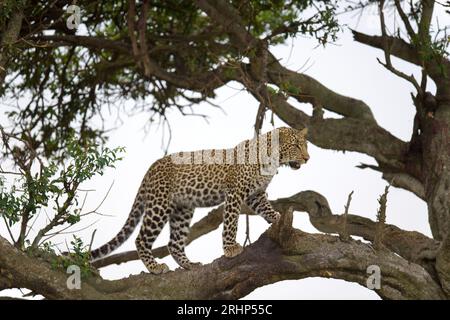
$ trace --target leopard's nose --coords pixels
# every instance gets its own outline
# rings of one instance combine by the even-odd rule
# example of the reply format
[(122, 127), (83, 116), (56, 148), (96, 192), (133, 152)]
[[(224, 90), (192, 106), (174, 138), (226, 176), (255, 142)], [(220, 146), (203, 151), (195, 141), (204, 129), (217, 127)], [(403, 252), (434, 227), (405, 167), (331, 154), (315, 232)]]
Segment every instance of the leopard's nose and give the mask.
[(310, 158), (310, 156), (309, 155), (305, 155), (303, 158), (305, 162), (306, 164)]

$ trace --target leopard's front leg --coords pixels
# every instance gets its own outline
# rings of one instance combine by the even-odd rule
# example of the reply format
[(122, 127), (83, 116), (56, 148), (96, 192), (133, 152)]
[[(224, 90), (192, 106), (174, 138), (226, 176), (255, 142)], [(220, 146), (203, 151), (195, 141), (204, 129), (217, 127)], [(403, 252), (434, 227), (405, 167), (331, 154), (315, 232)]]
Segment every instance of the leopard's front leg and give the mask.
[(242, 252), (243, 250), (242, 246), (236, 242), (236, 237), (238, 221), (240, 211), (243, 201), (243, 197), (236, 193), (232, 193), (227, 195), (225, 203), (224, 213), (223, 220), (223, 235), (222, 233), (224, 255), (229, 258), (234, 257)]
[(249, 207), (257, 214), (261, 216), (269, 223), (274, 223), (280, 219), (280, 213), (273, 209), (267, 197), (266, 192), (261, 190), (251, 196), (247, 198), (246, 202)]

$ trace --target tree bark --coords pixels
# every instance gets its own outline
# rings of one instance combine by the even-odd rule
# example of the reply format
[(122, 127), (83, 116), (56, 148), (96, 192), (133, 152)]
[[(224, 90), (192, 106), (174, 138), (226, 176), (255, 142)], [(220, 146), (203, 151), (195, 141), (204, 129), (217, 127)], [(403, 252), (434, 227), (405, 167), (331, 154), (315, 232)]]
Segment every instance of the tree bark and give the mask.
[(446, 88), (439, 88), (435, 99), (442, 101), (437, 107), (436, 111), (422, 116), (422, 120), (423, 178), (427, 204), (428, 204), (429, 218), (430, 225), (434, 238), (441, 240), (446, 239), (447, 235), (450, 231), (450, 81), (445, 81)]

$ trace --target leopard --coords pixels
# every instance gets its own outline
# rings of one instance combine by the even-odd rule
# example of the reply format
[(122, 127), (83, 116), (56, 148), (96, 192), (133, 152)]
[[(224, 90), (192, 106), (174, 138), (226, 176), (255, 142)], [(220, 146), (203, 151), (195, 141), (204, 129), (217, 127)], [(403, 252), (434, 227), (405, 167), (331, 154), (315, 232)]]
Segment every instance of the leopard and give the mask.
[(307, 144), (307, 128), (299, 129), (288, 127), (279, 127), (265, 133), (257, 135), (240, 143), (229, 149), (209, 149), (186, 152), (178, 152), (164, 156), (151, 165), (143, 178), (128, 217), (124, 225), (114, 238), (97, 249), (91, 251), (91, 261), (93, 262), (106, 256), (123, 244), (131, 235), (142, 219), (139, 233), (135, 241), (136, 248), (139, 258), (151, 274), (161, 274), (170, 271), (166, 263), (158, 263), (152, 253), (153, 243), (169, 221), (170, 239), (167, 246), (170, 254), (179, 266), (188, 270), (200, 265), (189, 260), (185, 253), (185, 248), (190, 229), (191, 219), (196, 208), (213, 207), (223, 204), (223, 219), (222, 246), (225, 258), (233, 258), (242, 252), (243, 248), (236, 240), (237, 228), (241, 207), (245, 204), (258, 215), (262, 217), (270, 224), (280, 220), (280, 213), (273, 209), (268, 199), (266, 189), (279, 167), (284, 166), (297, 170), (310, 159)]

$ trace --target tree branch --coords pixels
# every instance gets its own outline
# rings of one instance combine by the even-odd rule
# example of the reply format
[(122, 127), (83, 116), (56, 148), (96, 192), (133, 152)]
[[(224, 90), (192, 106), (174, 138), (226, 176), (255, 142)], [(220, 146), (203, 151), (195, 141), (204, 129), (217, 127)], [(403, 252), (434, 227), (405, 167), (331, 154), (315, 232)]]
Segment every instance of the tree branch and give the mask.
[[(332, 213), (325, 197), (313, 191), (304, 191), (287, 198), (279, 199), (273, 202), (273, 206), (279, 211), (283, 211), (288, 207), (292, 207), (297, 211), (303, 211), (308, 212), (312, 225), (321, 232), (341, 234), (344, 230), (345, 226), (344, 221), (346, 216), (342, 215), (336, 215)], [(420, 264), (428, 270), (434, 273), (432, 264), (430, 260), (435, 259), (436, 253), (439, 246), (439, 242), (429, 238), (420, 233), (412, 231), (405, 231), (393, 225), (386, 224), (384, 231), (385, 246), (390, 250), (398, 254), (409, 261)], [(376, 226), (376, 222), (364, 217), (348, 214), (346, 221), (346, 228), (348, 234), (361, 237), (369, 241), (373, 241), (375, 237)]]
[(395, 173), (383, 172), (382, 177), (385, 181), (392, 182), (393, 187), (401, 188), (409, 191), (415, 194), (416, 196), (425, 201), (426, 198), (424, 185), (416, 178), (406, 173)]
[[(80, 46), (92, 49), (103, 50), (105, 49), (124, 54), (130, 54), (130, 46), (123, 41), (117, 40), (111, 40), (106, 38), (94, 36), (68, 35), (37, 35), (29, 38), (29, 40), (33, 41), (37, 41), (38, 45), (52, 46), (57, 45), (60, 43), (68, 45)], [(42, 44), (41, 41), (46, 41), (46, 43)]]
[(37, 248), (39, 245), (43, 237), (56, 226), (61, 225), (67, 222), (67, 218), (68, 210), (74, 199), (76, 194), (76, 191), (78, 187), (78, 183), (75, 183), (67, 192), (67, 197), (62, 206), (57, 205), (57, 211), (54, 217), (50, 221), (50, 222), (39, 230), (31, 245), (32, 248)]
[(414, 39), (416, 35), (408, 18), (408, 17), (404, 11), (401, 6), (400, 0), (395, 0), (394, 2), (397, 10), (402, 21), (405, 26), (407, 32), (410, 38), (410, 39)]
[(321, 104), (323, 108), (347, 117), (375, 122), (372, 112), (367, 104), (360, 100), (338, 94), (325, 86), (310, 76), (292, 71), (284, 67), (270, 54), (270, 60), (268, 70), (269, 81), (274, 84), (282, 88), (285, 84), (289, 84), (291, 87), (296, 88), (299, 92), (298, 94), (287, 92), (300, 102), (317, 103)]
[(355, 41), (383, 50), (384, 44), (384, 39), (388, 42), (390, 49), (390, 53), (394, 56), (401, 59), (419, 66), (422, 66), (422, 63), (418, 54), (414, 47), (414, 46), (400, 38), (391, 36), (386, 36), (385, 38), (382, 36), (370, 35), (356, 31), (357, 30), (351, 30)]
[(423, 44), (428, 43), (429, 43), (430, 39), (430, 32), (429, 34), (430, 29), (431, 21), (433, 14), (435, 1), (433, 0), (422, 0), (421, 3), (422, 10), (421, 11), (421, 18), (419, 22), (418, 33), (419, 38), (422, 42)]
[(408, 75), (402, 72), (397, 69), (392, 65), (391, 58), (390, 47), (386, 30), (384, 15), (384, 0), (379, 1), (379, 8), (380, 22), (381, 30), (383, 41), (383, 49), (386, 63), (382, 63), (379, 59), (377, 59), (379, 63), (383, 65), (387, 69), (399, 77), (404, 79), (412, 84), (416, 89), (418, 94), (423, 95), (421, 87), (416, 80), (413, 75)]
[(16, 250), (4, 239), (0, 237), (0, 289), (22, 286), (51, 299), (195, 299), (236, 299), (241, 298), (260, 286), (288, 279), (300, 279), (310, 277), (321, 277), (341, 279), (365, 285), (368, 277), (366, 270), (369, 265), (378, 265), (382, 273), (382, 286), (377, 292), (382, 298), (397, 299), (442, 299), (446, 297), (439, 287), (423, 268), (388, 251), (375, 252), (371, 247), (358, 241), (341, 242), (336, 236), (317, 234), (308, 234), (292, 228), (292, 212), (288, 212), (253, 244), (245, 248), (242, 254), (232, 259), (222, 257), (209, 264), (189, 271), (179, 270), (158, 276), (147, 274), (134, 275), (121, 280), (107, 281), (95, 277), (83, 281), (81, 290), (68, 290), (66, 286), (66, 275), (51, 268), (49, 264), (35, 260)]
[(382, 178), (388, 182), (395, 187), (404, 189), (409, 191), (413, 193), (422, 200), (426, 201), (425, 188), (422, 182), (410, 174), (406, 173), (407, 172), (392, 171), (388, 168), (380, 168), (380, 166), (373, 165), (362, 163), (356, 167), (364, 169), (368, 168), (382, 173)]
[[(434, 57), (438, 60), (427, 60), (423, 61), (420, 57), (417, 49), (412, 45), (400, 38), (389, 36), (385, 37), (389, 45), (391, 55), (395, 56), (401, 59), (414, 64), (420, 67), (425, 67), (431, 78), (436, 81), (442, 78), (442, 70), (440, 66), (442, 66), (450, 72), (450, 62), (443, 57)], [(351, 29), (355, 41), (383, 50), (384, 46), (384, 37), (380, 36), (368, 35)]]

